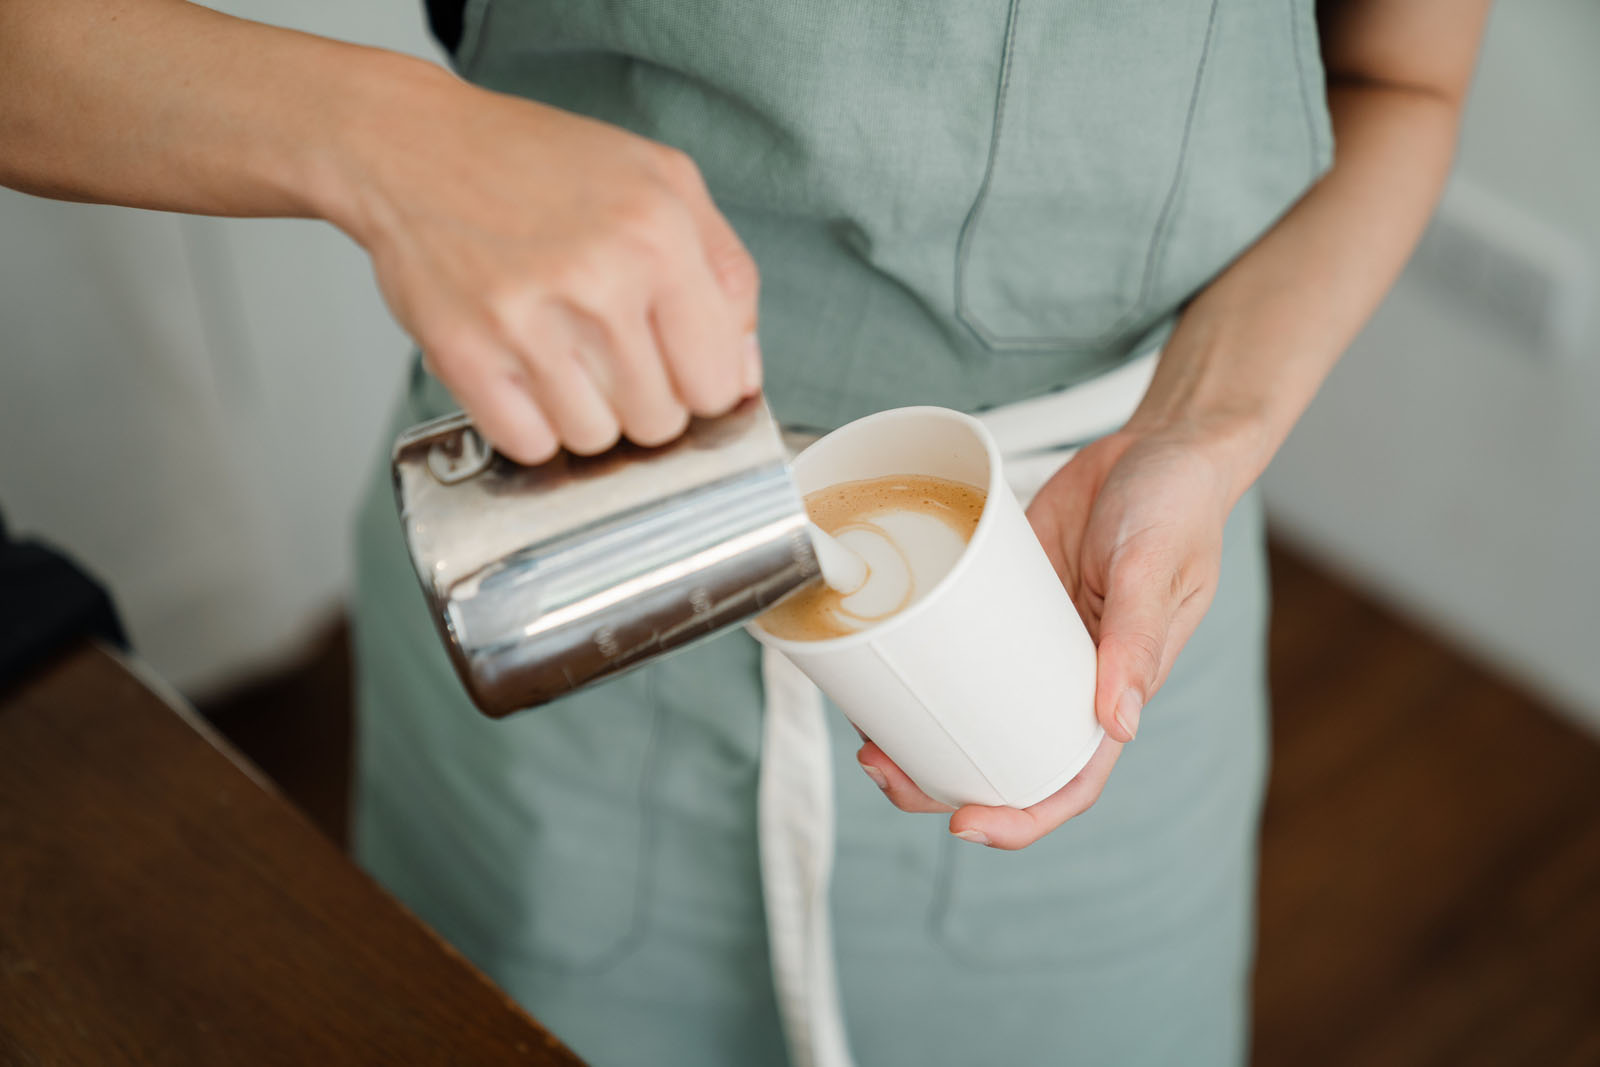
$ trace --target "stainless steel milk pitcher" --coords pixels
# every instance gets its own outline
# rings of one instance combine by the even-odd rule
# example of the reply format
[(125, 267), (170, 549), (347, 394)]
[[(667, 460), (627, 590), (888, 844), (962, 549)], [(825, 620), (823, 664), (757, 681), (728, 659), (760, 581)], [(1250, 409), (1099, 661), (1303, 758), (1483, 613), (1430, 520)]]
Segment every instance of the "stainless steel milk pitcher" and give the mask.
[(586, 458), (564, 453), (537, 467), (524, 467), (491, 450), (464, 414), (448, 416), (411, 428), (396, 439), (392, 463), (397, 504), (410, 554), (440, 632), (473, 703), (492, 717), (540, 704), (739, 623), (820, 576), (802, 500), (790, 475), (778, 428), (763, 400), (754, 397), (718, 419), (694, 419), (682, 438), (655, 449), (623, 443), (605, 454)]

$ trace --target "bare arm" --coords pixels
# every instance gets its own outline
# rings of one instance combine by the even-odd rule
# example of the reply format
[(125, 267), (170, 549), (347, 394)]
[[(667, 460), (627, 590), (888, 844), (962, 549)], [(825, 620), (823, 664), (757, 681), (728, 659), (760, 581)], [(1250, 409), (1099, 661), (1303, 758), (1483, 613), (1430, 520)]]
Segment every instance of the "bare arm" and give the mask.
[(605, 449), (622, 433), (649, 445), (675, 437), (691, 414), (718, 414), (760, 386), (760, 363), (754, 340), (757, 282), (754, 264), (714, 206), (694, 165), (680, 152), (599, 122), (471, 86), (421, 60), (249, 22), (179, 0), (0, 0), (0, 183), (40, 195), (198, 213), (320, 217), (337, 224), (367, 249), (390, 309), (428, 355), (431, 366), (497, 446), (520, 460), (538, 462), (562, 445), (584, 453)]
[[(1135, 737), (1144, 705), (1165, 681), (1173, 662), (1211, 603), (1218, 579), (1224, 523), (1237, 500), (1258, 477), (1335, 362), (1376, 307), (1408, 258), (1438, 198), (1451, 162), (1460, 115), (1489, 0), (1350, 0), (1326, 12), (1323, 41), (1337, 149), (1333, 168), (1279, 222), (1192, 301), (1167, 344), (1148, 394), (1125, 428), (1086, 447), (1040, 490), (1028, 515), (1098, 646), (1096, 712), (1108, 736), (1083, 772), (1059, 792), (1027, 810), (967, 806), (951, 815), (950, 830), (967, 840), (1008, 849), (1025, 847), (1093, 805), (1125, 744)], [(923, 793), (870, 742), (857, 756), (897, 806), (910, 811), (948, 811)]]
[(419, 87), (447, 76), (419, 60), (241, 20), (180, 0), (4, 0), (0, 13), (0, 183), (43, 196), (206, 214), (338, 217), (340, 206), (339, 146), (379, 85), (410, 82)]
[(1281, 221), (1194, 300), (1180, 322), (1132, 428), (1187, 422), (1230, 443), (1239, 456), (1232, 489), (1235, 498), (1258, 477), (1333, 365), (1379, 304), (1406, 262), (1434, 209), (1451, 166), (1460, 117), (1489, 6), (1487, 0), (1351, 0), (1328, 6), (1323, 18), (1323, 47), (1336, 148), (1334, 167)]

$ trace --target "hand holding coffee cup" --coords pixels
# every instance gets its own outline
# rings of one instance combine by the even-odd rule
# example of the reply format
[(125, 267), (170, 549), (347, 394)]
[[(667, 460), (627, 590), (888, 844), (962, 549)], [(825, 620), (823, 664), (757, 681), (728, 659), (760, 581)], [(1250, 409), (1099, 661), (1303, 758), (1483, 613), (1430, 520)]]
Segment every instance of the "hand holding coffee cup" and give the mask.
[[(1224, 528), (1236, 502), (1260, 470), (1249, 439), (1219, 437), (1211, 427), (1136, 417), (1128, 425), (1083, 448), (1033, 495), (1026, 514), (1063, 586), (1069, 591), (1097, 648), (1096, 712), (1108, 735), (1085, 768), (1062, 789), (1027, 809), (967, 806), (950, 815), (950, 830), (961, 838), (1005, 849), (1025, 848), (1091, 807), (1099, 798), (1126, 742), (1133, 739), (1143, 707), (1160, 688), (1209, 607), (1219, 579)], [(906, 811), (949, 811), (949, 807), (931, 799), (876, 745), (868, 742), (857, 758), (895, 805)]]
[(975, 804), (1024, 808), (1056, 792), (1084, 768), (1105, 735), (1094, 714), (1095, 646), (1002, 475), (999, 449), (981, 424), (967, 415), (939, 408), (908, 408), (883, 412), (849, 424), (811, 445), (794, 461), (794, 476), (821, 527), (868, 561), (872, 577), (853, 593), (815, 587), (781, 604), (750, 627), (759, 640), (788, 656), (930, 797), (948, 805)]

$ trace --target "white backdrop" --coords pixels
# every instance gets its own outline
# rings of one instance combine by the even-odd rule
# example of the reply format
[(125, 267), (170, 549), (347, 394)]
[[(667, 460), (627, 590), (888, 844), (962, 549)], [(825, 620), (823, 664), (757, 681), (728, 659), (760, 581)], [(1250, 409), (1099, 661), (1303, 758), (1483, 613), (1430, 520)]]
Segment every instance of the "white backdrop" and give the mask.
[(1459, 198), (1465, 211), (1486, 198), (1532, 230), (1553, 229), (1589, 262), (1576, 298), (1588, 309), (1587, 326), (1568, 353), (1542, 353), (1414, 266), (1335, 372), (1265, 478), (1267, 499), (1279, 527), (1389, 600), (1447, 633), (1600, 729), (1600, 294), (1595, 288), (1600, 252), (1600, 39), (1600, 6), (1589, 0), (1519, 0), (1497, 4), (1467, 115), (1457, 173), (1475, 196)]

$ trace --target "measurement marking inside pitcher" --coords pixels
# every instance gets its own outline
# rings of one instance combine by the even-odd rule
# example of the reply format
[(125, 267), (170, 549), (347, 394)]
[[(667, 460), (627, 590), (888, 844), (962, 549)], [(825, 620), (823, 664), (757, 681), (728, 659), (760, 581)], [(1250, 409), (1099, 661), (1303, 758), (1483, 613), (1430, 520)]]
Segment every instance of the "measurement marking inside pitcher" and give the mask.
[(791, 560), (802, 568), (803, 573), (808, 575), (814, 572), (818, 567), (815, 551), (810, 543), (810, 539), (801, 532), (803, 528), (798, 527), (791, 533), (789, 542)]
[(780, 537), (796, 524), (808, 521), (802, 515), (767, 524), (645, 574), (625, 581), (541, 616), (523, 628), (522, 634), (528, 638), (557, 628), (676, 581), (705, 568), (709, 564), (734, 556)]

